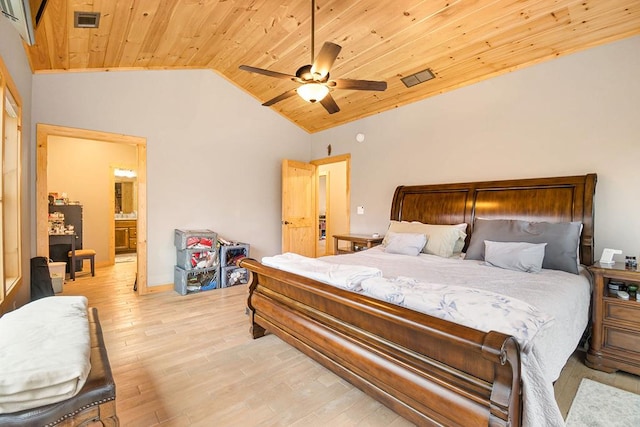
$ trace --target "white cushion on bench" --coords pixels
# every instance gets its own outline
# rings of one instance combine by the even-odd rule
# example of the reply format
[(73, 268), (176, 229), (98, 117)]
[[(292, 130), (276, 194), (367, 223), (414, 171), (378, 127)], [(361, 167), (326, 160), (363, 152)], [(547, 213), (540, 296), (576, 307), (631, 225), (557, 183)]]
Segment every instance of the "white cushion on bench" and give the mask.
[(39, 299), (0, 317), (0, 414), (20, 411), (62, 401), (76, 395), (84, 385), (90, 370), (90, 339), (87, 315), (87, 298), (80, 296), (54, 296)]

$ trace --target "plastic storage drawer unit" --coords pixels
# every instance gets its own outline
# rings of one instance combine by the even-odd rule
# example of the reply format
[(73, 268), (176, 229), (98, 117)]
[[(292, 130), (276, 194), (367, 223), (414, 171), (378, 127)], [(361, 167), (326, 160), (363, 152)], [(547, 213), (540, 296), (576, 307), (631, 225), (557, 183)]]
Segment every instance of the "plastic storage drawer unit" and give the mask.
[(210, 250), (196, 249), (185, 249), (176, 251), (176, 265), (185, 270), (209, 268), (218, 266), (218, 251), (214, 249)]
[(247, 284), (249, 280), (249, 271), (245, 268), (233, 266), (227, 267), (221, 267), (221, 288), (230, 287), (236, 285)]
[(220, 245), (220, 266), (223, 267), (232, 266), (236, 266), (236, 262), (241, 259), (249, 256), (249, 244), (243, 243), (237, 243), (230, 245)]
[(201, 249), (205, 250), (210, 249), (215, 250), (217, 247), (217, 233), (211, 230), (206, 229), (204, 230), (185, 230), (175, 229), (174, 244), (178, 250), (191, 249)]
[(177, 266), (176, 265), (174, 275), (174, 290), (181, 295), (214, 289), (218, 288), (219, 280), (219, 270), (217, 266), (216, 267), (201, 269), (185, 270)]

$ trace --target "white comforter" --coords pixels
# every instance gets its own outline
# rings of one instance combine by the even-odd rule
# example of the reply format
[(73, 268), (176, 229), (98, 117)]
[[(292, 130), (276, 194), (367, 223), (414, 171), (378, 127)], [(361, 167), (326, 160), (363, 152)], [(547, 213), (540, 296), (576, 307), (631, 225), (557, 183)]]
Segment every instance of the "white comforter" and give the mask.
[(53, 296), (37, 300), (6, 314), (0, 318), (0, 413), (10, 413), (58, 402), (70, 398), (79, 392), (85, 383), (90, 370), (90, 340), (86, 298), (73, 296)]
[(305, 257), (294, 253), (286, 253), (270, 257), (264, 257), (261, 262), (266, 265), (314, 279), (335, 286), (357, 291), (362, 290), (361, 285), (362, 281), (369, 278), (382, 276), (382, 271), (373, 267), (358, 265), (353, 266), (342, 264), (329, 263), (318, 259)]
[[(370, 266), (374, 265), (382, 271), (384, 278), (392, 279), (405, 275), (425, 283), (448, 284), (477, 289), (492, 293), (498, 293), (530, 305), (539, 311), (543, 317), (553, 320), (544, 324), (522, 351), (523, 400), (524, 406), (523, 422), (525, 427), (544, 427), (564, 426), (564, 421), (554, 398), (553, 383), (558, 377), (567, 360), (576, 348), (587, 325), (590, 300), (590, 277), (587, 271), (581, 268), (579, 275), (553, 270), (543, 270), (536, 274), (512, 271), (484, 265), (483, 261), (476, 261), (437, 257), (433, 255), (408, 256), (385, 253), (382, 247), (374, 248), (349, 255), (322, 257), (322, 261), (340, 264)], [(407, 295), (392, 297), (389, 301), (402, 304)], [(509, 331), (502, 331), (496, 326), (497, 331), (513, 334)], [(371, 296), (384, 299), (381, 295), (376, 296), (374, 292)], [(418, 310), (418, 304), (411, 308)]]

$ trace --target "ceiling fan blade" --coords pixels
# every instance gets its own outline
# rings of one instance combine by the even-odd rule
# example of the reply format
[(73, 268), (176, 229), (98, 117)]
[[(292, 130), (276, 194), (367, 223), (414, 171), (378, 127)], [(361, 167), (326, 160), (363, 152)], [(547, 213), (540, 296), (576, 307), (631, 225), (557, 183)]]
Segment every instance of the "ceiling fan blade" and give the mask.
[(324, 98), (320, 100), (320, 102), (330, 115), (340, 111), (340, 109), (333, 98), (329, 92)]
[(383, 81), (357, 80), (347, 79), (337, 79), (329, 81), (329, 86), (333, 88), (340, 89), (360, 90), (377, 91), (384, 91), (387, 87), (387, 83)]
[(278, 102), (288, 98), (297, 94), (296, 89), (292, 89), (279, 95), (269, 100), (262, 104), (264, 106), (270, 106)]
[(295, 78), (295, 76), (289, 75), (282, 73), (259, 68), (245, 65), (240, 65), (239, 69), (250, 72), (264, 75), (272, 77), (290, 80)]
[(330, 42), (325, 42), (322, 47), (315, 60), (312, 66), (311, 70), (313, 74), (318, 74), (322, 78), (327, 76), (341, 49), (341, 46)]

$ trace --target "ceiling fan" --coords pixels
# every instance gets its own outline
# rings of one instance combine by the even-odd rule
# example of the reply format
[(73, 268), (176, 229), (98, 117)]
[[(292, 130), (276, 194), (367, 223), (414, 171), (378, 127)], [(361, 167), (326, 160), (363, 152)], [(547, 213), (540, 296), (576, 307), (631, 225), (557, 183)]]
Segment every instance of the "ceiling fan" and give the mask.
[(329, 90), (336, 89), (341, 89), (375, 91), (385, 91), (388, 84), (384, 81), (379, 81), (344, 79), (330, 79), (329, 72), (341, 49), (339, 45), (329, 42), (325, 42), (314, 61), (315, 4), (315, 0), (311, 1), (312, 10), (311, 17), (311, 65), (304, 65), (297, 70), (295, 75), (291, 75), (245, 65), (238, 67), (242, 70), (277, 78), (291, 80), (301, 85), (285, 92), (262, 104), (264, 106), (270, 106), (274, 104), (297, 94), (307, 101), (312, 103), (319, 102), (330, 114), (337, 113), (340, 109), (331, 95)]

